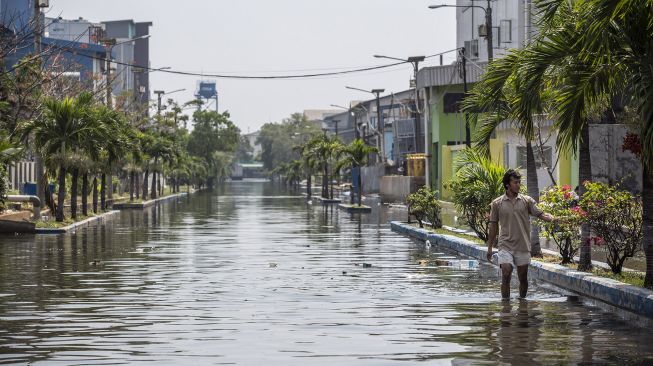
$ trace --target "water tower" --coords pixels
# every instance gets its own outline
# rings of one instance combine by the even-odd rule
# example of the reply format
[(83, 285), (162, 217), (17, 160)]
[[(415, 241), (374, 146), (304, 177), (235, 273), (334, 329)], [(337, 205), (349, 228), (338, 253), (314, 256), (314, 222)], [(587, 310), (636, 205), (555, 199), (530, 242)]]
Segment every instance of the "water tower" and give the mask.
[[(215, 111), (218, 112), (218, 94), (216, 85), (216, 81), (199, 81), (197, 89), (195, 96), (197, 99), (205, 101), (208, 104), (210, 100), (215, 100)], [(198, 106), (198, 109), (202, 107)]]

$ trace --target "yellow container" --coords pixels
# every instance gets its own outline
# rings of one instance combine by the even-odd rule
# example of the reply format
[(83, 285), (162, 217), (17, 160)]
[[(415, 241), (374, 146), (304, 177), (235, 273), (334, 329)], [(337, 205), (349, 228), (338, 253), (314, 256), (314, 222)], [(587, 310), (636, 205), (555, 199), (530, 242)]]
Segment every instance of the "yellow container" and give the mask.
[(407, 176), (425, 176), (425, 154), (421, 153), (417, 153), (415, 154), (407, 154)]

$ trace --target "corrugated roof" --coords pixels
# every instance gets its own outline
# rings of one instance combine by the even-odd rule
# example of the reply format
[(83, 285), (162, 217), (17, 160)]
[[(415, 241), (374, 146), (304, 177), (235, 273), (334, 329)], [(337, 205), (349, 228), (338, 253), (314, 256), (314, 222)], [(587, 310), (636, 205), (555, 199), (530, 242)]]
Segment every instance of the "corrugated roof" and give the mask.
[[(424, 69), (419, 70), (417, 77), (417, 87), (420, 89), (434, 86), (457, 85), (463, 84), (460, 69), (456, 63), (451, 65), (447, 65), (423, 68)], [(466, 63), (467, 83), (473, 83), (478, 81), (484, 72), (487, 62), (481, 62), (477, 63)]]

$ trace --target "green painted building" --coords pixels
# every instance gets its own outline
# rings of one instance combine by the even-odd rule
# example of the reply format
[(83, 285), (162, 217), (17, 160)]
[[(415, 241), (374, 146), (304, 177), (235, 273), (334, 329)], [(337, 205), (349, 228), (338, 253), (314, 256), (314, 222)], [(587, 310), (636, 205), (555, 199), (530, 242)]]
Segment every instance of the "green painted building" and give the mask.
[[(466, 147), (465, 115), (460, 112), (460, 103), (464, 95), (464, 85), (461, 67), (457, 64), (424, 68), (418, 72), (417, 83), (424, 108), (423, 117), (426, 121), (426, 129), (425, 140), (427, 159), (426, 165), (427, 185), (441, 192), (442, 199), (447, 200), (452, 193), (444, 188), (444, 183), (451, 179), (454, 174), (453, 162), (457, 154)], [(570, 154), (558, 154), (555, 148), (555, 133), (550, 120), (542, 124), (542, 130), (547, 137), (542, 149), (536, 157), (540, 166), (537, 171), (540, 189), (544, 189), (554, 181), (559, 184), (569, 184), (573, 186), (578, 184), (578, 161)], [(508, 123), (504, 122), (497, 130), (490, 146), (492, 159), (507, 167), (518, 168), (523, 167), (522, 173), (526, 175), (525, 164), (525, 143)], [(467, 64), (466, 69), (467, 89), (471, 89), (474, 83), (479, 80), (487, 63)], [(469, 126), (473, 137), (474, 131), (473, 126)], [(546, 166), (552, 167), (550, 175)]]

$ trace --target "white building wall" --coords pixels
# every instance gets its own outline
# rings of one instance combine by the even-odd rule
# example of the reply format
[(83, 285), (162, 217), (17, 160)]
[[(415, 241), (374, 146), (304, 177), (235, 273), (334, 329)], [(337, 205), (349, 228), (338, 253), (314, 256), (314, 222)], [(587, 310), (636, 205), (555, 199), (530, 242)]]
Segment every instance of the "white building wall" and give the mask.
[[(526, 38), (526, 11), (529, 7), (530, 0), (497, 0), (489, 2), (492, 9), (492, 25), (494, 29), (493, 50), (494, 58), (504, 56), (509, 48), (520, 48)], [(484, 37), (478, 37), (479, 25), (485, 24), (485, 10), (476, 7), (470, 8), (464, 8), (471, 5), (487, 8), (487, 1), (456, 0), (456, 14), (457, 24), (457, 47), (465, 47), (465, 41), (478, 41), (478, 55), (470, 54), (470, 62), (487, 61), (487, 43)]]
[[(527, 142), (515, 132), (513, 128), (505, 129), (497, 130), (497, 138), (504, 142), (504, 163), (507, 168), (519, 168), (523, 176), (523, 183), (526, 183), (526, 164), (525, 160), (520, 164), (518, 157), (519, 151), (519, 147), (525, 148)], [(541, 129), (544, 142), (544, 146), (551, 148), (551, 161), (554, 168), (552, 174), (558, 182), (560, 178), (559, 171), (559, 164), (555, 164), (558, 159), (558, 152), (555, 146), (556, 134), (554, 131), (550, 137), (549, 135), (550, 131), (549, 127)], [(537, 168), (538, 184), (540, 192), (553, 184), (553, 182), (545, 167)], [(540, 155), (538, 142), (534, 142), (533, 147), (536, 160), (538, 160)]]

